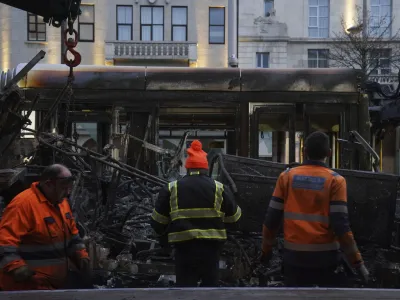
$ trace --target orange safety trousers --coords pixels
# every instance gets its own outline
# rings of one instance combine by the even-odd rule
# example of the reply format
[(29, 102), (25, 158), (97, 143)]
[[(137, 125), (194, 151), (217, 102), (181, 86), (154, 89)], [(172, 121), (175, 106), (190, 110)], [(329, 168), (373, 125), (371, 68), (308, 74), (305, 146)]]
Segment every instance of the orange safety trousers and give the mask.
[[(32, 184), (30, 188), (17, 195), (5, 209), (0, 225), (0, 289), (5, 290), (19, 290), (58, 289), (63, 287), (66, 283), (68, 270), (76, 265), (80, 259), (89, 257), (80, 236), (68, 202), (65, 198), (62, 203), (57, 206), (52, 205), (39, 190), (37, 182)], [(16, 282), (11, 275), (12, 271), (25, 265), (36, 273), (31, 279), (25, 282)]]

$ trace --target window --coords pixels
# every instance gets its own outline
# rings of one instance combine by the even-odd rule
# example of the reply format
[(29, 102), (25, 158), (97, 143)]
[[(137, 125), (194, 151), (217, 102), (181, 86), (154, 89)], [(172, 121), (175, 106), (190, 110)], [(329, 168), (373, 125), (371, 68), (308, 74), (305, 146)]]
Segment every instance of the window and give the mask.
[(370, 75), (387, 75), (391, 74), (391, 57), (392, 53), (391, 49), (375, 49), (377, 50), (372, 50), (370, 55), (372, 60), (370, 64), (372, 70)]
[(133, 8), (132, 6), (118, 5), (117, 6), (117, 40), (132, 40), (132, 22)]
[(46, 41), (46, 23), (43, 22), (43, 18), (39, 16), (29, 13), (28, 14), (28, 41)]
[(309, 0), (309, 25), (308, 29), (309, 33), (309, 37), (314, 38), (329, 38), (329, 0)]
[(271, 14), (274, 8), (274, 0), (264, 0), (264, 13), (266, 17), (269, 17)]
[(164, 41), (164, 7), (156, 6), (141, 6), (141, 41)]
[(392, 5), (391, 0), (371, 0), (371, 10), (370, 15), (371, 13), (370, 26), (371, 34), (378, 36), (389, 37), (391, 36), (391, 32), (392, 10)]
[(83, 3), (80, 7), (82, 13), (79, 15), (78, 19), (78, 23), (79, 41), (88, 42), (94, 42), (95, 36), (94, 32), (95, 14), (95, 9), (94, 5), (83, 5)]
[(224, 7), (220, 8), (210, 7), (209, 10), (209, 44), (224, 44), (225, 42), (225, 9)]
[(187, 26), (188, 12), (187, 7), (172, 7), (172, 41), (187, 41)]
[(257, 63), (257, 68), (269, 68), (269, 53), (256, 53)]
[(315, 49), (311, 50), (312, 49), (308, 50), (308, 67), (311, 68), (328, 68), (329, 66), (329, 50), (327, 49)]

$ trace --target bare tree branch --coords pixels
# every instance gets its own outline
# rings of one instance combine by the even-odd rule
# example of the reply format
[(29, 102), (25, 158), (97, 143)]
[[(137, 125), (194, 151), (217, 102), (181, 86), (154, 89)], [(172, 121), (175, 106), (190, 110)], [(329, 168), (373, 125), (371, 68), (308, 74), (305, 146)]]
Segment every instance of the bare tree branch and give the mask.
[[(353, 21), (355, 25), (349, 30), (343, 16), (341, 19), (341, 32), (333, 32), (333, 41), (329, 53), (329, 58), (331, 66), (358, 69), (362, 71), (364, 82), (368, 80), (369, 76), (375, 74), (377, 70), (386, 71), (385, 75), (390, 75), (392, 69), (400, 67), (400, 46), (399, 35), (400, 29), (395, 32), (392, 32), (393, 17), (389, 15), (378, 18), (368, 13), (369, 18), (364, 23), (362, 8), (356, 5), (356, 15)], [(365, 25), (365, 34), (363, 31)]]

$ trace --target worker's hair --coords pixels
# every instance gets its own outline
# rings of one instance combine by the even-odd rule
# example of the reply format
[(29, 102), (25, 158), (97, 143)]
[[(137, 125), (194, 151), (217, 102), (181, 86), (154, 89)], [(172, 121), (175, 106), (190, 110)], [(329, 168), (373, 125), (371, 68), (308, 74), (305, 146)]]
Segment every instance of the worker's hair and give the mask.
[(306, 138), (305, 145), (305, 153), (309, 160), (320, 160), (324, 159), (329, 156), (330, 151), (330, 147), (329, 136), (323, 132), (319, 131), (317, 131), (312, 133)]
[(40, 181), (42, 182), (53, 179), (57, 178), (62, 172), (62, 171), (67, 168), (63, 165), (59, 164), (52, 164), (54, 165), (47, 166), (43, 171), (40, 177)]

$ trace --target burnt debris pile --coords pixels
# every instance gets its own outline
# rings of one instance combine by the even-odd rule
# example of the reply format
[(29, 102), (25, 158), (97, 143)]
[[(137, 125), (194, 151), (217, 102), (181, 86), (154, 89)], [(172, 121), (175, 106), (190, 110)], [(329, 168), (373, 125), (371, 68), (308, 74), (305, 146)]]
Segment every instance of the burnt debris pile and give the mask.
[[(174, 286), (174, 252), (165, 239), (155, 236), (150, 225), (151, 214), (160, 188), (167, 183), (163, 176), (154, 176), (114, 158), (107, 149), (99, 153), (77, 145), (74, 141), (57, 134), (32, 131), (37, 145), (27, 161), (19, 167), (2, 171), (0, 185), (9, 187), (0, 191), (6, 202), (37, 178), (44, 166), (44, 159), (51, 163), (63, 163), (71, 169), (76, 179), (69, 200), (78, 224), (80, 232), (86, 243), (94, 273), (94, 287), (101, 288), (141, 287), (163, 287)], [(234, 228), (229, 228), (228, 240), (224, 246), (220, 263), (221, 286), (247, 287), (258, 286), (282, 286), (282, 235), (278, 237), (272, 260), (268, 266), (260, 265), (257, 260), (261, 246), (261, 226), (277, 177), (286, 165), (214, 153), (209, 156), (210, 164), (210, 173), (216, 179), (230, 186), (243, 213), (240, 224)], [(389, 175), (345, 170), (335, 170), (347, 178), (349, 193), (349, 213), (353, 229), (362, 253), (373, 277), (369, 287), (398, 287), (399, 252), (398, 223), (395, 219), (395, 211), (398, 177)], [(351, 268), (344, 262), (338, 272), (344, 272), (353, 287), (361, 285)]]

